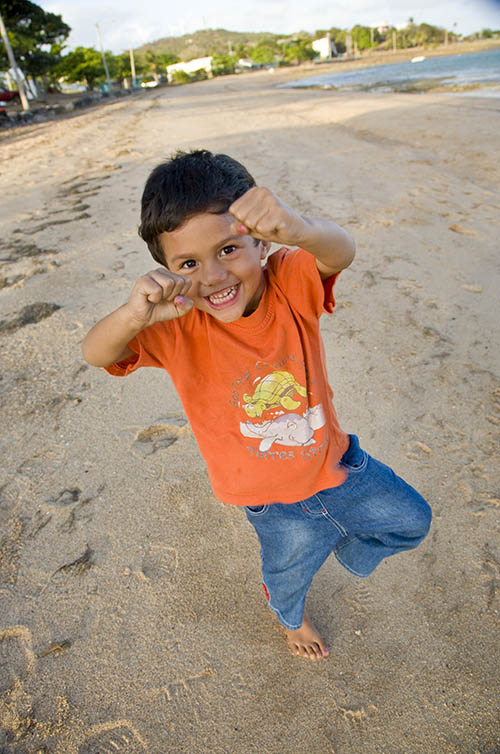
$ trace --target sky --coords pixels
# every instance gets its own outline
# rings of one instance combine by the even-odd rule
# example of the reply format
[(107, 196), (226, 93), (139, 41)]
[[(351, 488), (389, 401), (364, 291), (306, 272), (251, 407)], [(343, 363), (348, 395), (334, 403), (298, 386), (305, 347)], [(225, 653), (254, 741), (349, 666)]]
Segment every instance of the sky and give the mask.
[(311, 32), (331, 27), (348, 28), (356, 24), (377, 26), (381, 24), (404, 25), (411, 16), (417, 24), (427, 22), (466, 35), (486, 27), (500, 29), (500, 0), (421, 0), (418, 6), (408, 0), (294, 0), (253, 0), (252, 4), (231, 0), (192, 0), (188, 3), (168, 2), (164, 0), (150, 0), (140, 3), (134, 0), (39, 0), (37, 4), (45, 10), (62, 15), (63, 20), (73, 29), (67, 41), (69, 48), (78, 46), (99, 47), (95, 23), (99, 24), (104, 48), (115, 53), (169, 36), (178, 36), (205, 28), (222, 28), (235, 31), (267, 31), (283, 35), (302, 30)]

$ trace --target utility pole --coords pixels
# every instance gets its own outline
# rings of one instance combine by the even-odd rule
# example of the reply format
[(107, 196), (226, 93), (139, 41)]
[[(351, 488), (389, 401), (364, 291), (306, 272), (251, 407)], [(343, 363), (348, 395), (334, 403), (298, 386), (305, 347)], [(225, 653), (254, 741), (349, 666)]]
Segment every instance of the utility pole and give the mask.
[(13, 69), (19, 92), (22, 106), (24, 111), (28, 111), (30, 109), (23, 82), (19, 72), (4, 23), (0, 12), (0, 33), (3, 39), (6, 49), (10, 66)]
[(136, 87), (136, 77), (135, 62), (133, 50), (131, 47), (129, 51), (130, 57), (131, 70), (132, 80), (132, 87)]
[(99, 25), (100, 24), (96, 23), (96, 27), (98, 35), (99, 42), (101, 50), (101, 53), (107, 81), (108, 91), (111, 92), (111, 82), (108, 68), (107, 63), (104, 52), (101, 35)]
[(346, 34), (346, 39), (345, 43), (346, 47), (346, 52), (348, 57), (351, 57), (353, 53), (353, 44), (351, 31), (347, 31)]

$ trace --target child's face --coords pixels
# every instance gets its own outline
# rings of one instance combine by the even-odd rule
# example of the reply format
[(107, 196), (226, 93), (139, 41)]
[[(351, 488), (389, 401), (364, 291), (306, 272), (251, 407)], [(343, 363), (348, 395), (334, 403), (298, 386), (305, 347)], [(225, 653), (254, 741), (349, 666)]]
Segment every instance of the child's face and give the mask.
[(257, 245), (254, 239), (247, 235), (235, 235), (231, 226), (236, 220), (228, 213), (217, 215), (206, 212), (193, 216), (177, 229), (160, 235), (160, 241), (168, 269), (174, 273), (185, 276), (191, 280), (191, 287), (186, 295), (193, 299), (195, 307), (224, 322), (233, 322), (256, 309), (263, 293), (265, 285), (261, 262), (267, 250), (267, 245), (261, 242)]

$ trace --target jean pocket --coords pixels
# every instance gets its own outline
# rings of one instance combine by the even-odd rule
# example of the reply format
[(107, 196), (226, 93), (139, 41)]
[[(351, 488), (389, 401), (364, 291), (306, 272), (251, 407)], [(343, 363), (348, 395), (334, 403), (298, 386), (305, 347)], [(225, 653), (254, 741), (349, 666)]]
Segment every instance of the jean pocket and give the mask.
[(267, 505), (255, 506), (245, 506), (246, 511), (251, 515), (254, 516), (258, 516), (262, 515), (268, 510), (269, 506), (268, 503)]
[(359, 456), (354, 459), (349, 459), (349, 461), (343, 460), (339, 463), (343, 466), (348, 469), (349, 472), (359, 472), (365, 469), (368, 461), (368, 454), (364, 451), (360, 449)]
[(340, 461), (340, 465), (343, 466), (351, 472), (360, 472), (366, 467), (368, 460), (368, 453), (360, 447), (358, 439), (356, 435), (350, 435), (350, 444), (348, 450), (345, 452)]

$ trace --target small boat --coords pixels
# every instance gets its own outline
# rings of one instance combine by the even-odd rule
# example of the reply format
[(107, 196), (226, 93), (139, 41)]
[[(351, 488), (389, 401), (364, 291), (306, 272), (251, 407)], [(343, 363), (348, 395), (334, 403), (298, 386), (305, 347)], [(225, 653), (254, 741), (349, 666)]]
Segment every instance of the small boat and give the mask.
[(424, 56), (416, 56), (412, 58), (410, 62), (414, 63), (418, 63), (422, 62), (427, 58)]

